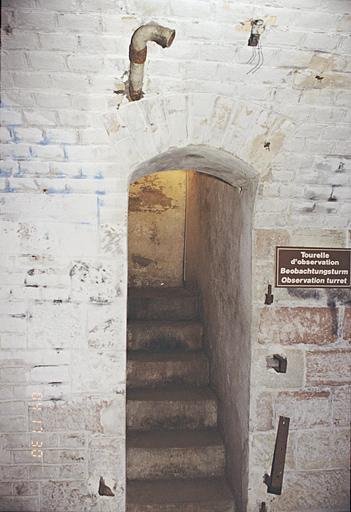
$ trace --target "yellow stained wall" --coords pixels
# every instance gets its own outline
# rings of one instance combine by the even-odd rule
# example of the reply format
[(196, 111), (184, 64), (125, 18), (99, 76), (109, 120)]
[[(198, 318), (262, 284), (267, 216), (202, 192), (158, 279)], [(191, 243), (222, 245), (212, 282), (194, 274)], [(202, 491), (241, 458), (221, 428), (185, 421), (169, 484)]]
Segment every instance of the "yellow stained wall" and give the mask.
[(129, 286), (181, 286), (183, 281), (184, 232), (185, 218), (186, 180), (186, 171), (169, 171), (151, 174), (130, 185), (129, 198), (128, 243)]

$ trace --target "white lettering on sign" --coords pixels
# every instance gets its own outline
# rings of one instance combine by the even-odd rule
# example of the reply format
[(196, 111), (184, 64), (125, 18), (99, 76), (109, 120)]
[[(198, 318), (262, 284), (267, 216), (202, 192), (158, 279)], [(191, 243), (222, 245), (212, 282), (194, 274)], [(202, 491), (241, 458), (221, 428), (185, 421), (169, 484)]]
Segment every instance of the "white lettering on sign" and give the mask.
[(283, 287), (297, 286), (304, 287), (349, 287), (351, 279), (351, 249), (330, 249), (287, 247), (276, 247), (276, 287)]

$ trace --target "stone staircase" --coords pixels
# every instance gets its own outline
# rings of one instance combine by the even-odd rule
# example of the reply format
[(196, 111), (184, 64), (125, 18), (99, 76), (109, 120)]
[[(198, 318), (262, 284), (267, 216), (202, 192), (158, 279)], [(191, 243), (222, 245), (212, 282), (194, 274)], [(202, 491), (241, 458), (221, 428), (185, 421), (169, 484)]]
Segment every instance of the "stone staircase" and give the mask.
[(184, 288), (140, 288), (129, 290), (128, 307), (127, 417), (127, 512), (235, 512), (233, 498), (225, 480), (225, 453), (223, 443), (217, 429), (217, 404), (215, 396), (209, 386), (209, 363), (202, 346), (202, 325), (198, 318), (198, 294)]

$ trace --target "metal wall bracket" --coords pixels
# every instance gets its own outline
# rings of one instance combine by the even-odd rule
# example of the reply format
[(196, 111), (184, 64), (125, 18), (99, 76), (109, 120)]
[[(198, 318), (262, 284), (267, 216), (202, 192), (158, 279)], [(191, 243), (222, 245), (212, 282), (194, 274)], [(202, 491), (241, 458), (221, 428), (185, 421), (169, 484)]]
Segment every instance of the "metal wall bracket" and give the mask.
[(267, 357), (267, 368), (272, 368), (278, 373), (286, 373), (287, 371), (287, 358), (278, 354), (275, 354), (271, 357)]
[(267, 292), (265, 295), (265, 305), (270, 305), (272, 304), (274, 299), (274, 295), (272, 293), (272, 287), (269, 283), (268, 285)]
[(278, 429), (276, 439), (271, 471), (271, 475), (265, 474), (264, 478), (264, 482), (267, 486), (267, 492), (276, 495), (281, 495), (285, 463), (287, 443), (288, 438), (290, 418), (280, 416), (279, 419)]

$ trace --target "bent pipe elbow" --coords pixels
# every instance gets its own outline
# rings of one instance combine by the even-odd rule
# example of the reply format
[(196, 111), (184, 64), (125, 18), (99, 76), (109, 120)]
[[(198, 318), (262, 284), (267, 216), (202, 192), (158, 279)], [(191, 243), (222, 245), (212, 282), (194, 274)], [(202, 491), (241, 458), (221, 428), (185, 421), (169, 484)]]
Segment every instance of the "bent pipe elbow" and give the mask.
[(171, 46), (175, 37), (175, 30), (153, 23), (152, 23), (139, 27), (133, 34), (129, 48), (129, 57), (130, 63), (128, 87), (129, 91), (129, 100), (134, 101), (139, 100), (142, 96), (142, 91), (144, 72), (144, 66), (147, 54), (147, 42), (152, 41), (158, 44), (163, 48)]

